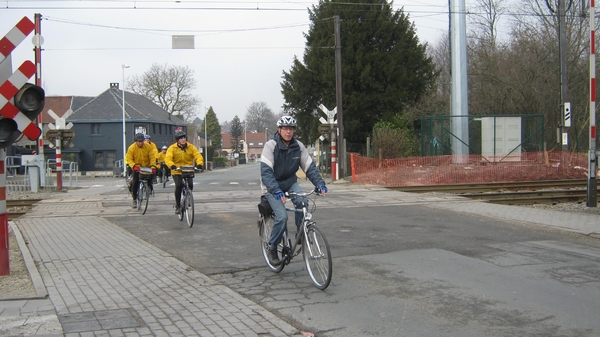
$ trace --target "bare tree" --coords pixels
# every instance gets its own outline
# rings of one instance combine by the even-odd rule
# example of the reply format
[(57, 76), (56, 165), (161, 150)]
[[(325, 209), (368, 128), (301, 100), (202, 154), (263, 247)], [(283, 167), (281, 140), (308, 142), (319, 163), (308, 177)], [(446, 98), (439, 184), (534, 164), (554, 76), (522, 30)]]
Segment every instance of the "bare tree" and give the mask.
[(196, 81), (193, 76), (193, 70), (186, 66), (168, 66), (167, 64), (161, 65), (154, 63), (150, 69), (140, 76), (135, 75), (127, 81), (128, 87), (135, 93), (146, 97), (161, 107), (169, 113), (169, 118), (174, 115), (180, 117), (188, 123), (192, 122), (196, 116), (201, 100), (192, 94), (192, 90), (196, 88)]
[(474, 32), (478, 35), (480, 39), (484, 41), (490, 48), (494, 49), (496, 45), (498, 25), (501, 17), (506, 13), (505, 0), (476, 0), (475, 13), (471, 18), (471, 24), (475, 26)]
[(247, 108), (247, 112), (245, 116), (245, 120), (247, 124), (247, 131), (261, 132), (265, 130), (265, 128), (273, 129), (274, 130), (276, 119), (277, 118), (271, 109), (267, 105), (265, 102), (254, 102)]

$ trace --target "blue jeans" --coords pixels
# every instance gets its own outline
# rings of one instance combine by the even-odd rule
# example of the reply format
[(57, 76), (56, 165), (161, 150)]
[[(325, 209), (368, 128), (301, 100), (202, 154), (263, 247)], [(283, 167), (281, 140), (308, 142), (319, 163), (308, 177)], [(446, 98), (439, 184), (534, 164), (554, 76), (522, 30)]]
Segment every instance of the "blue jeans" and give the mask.
[[(279, 243), (283, 236), (284, 231), (286, 230), (288, 218), (288, 213), (285, 208), (285, 204), (280, 200), (276, 200), (272, 194), (267, 192), (265, 195), (275, 215), (274, 224), (269, 242), (271, 246)], [(295, 212), (295, 218), (296, 228), (300, 227), (303, 216), (302, 212)], [(303, 198), (296, 198), (292, 200), (296, 209), (302, 209), (303, 205)], [(299, 185), (295, 182), (287, 192), (292, 192), (301, 193), (303, 192)]]

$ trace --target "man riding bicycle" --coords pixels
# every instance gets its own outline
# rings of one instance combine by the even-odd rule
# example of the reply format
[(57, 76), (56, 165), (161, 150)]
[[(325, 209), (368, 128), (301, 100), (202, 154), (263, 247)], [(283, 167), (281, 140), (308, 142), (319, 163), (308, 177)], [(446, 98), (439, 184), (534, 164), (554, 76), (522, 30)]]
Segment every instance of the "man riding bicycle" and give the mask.
[[(202, 156), (194, 145), (187, 142), (187, 137), (185, 132), (181, 130), (177, 130), (175, 133), (175, 143), (168, 148), (165, 157), (165, 164), (171, 168), (171, 172), (175, 186), (175, 194), (176, 208), (175, 213), (179, 215), (180, 211), (181, 192), (184, 184), (181, 171), (174, 170), (183, 166), (193, 166), (195, 160), (196, 168), (198, 169), (202, 169), (204, 161)], [(193, 190), (193, 178), (187, 178), (189, 189)]]
[[(327, 187), (317, 168), (304, 145), (293, 137), (296, 126), (296, 120), (290, 116), (282, 116), (277, 123), (277, 130), (272, 139), (267, 142), (262, 151), (260, 168), (261, 172), (261, 186), (275, 215), (274, 224), (269, 242), (270, 246), (268, 257), (271, 265), (278, 266), (281, 262), (278, 256), (277, 247), (287, 226), (288, 214), (285, 208), (286, 197), (283, 192), (290, 192), (303, 193), (297, 181), (296, 173), (300, 167), (308, 178), (320, 191), (323, 196), (327, 191)], [(296, 209), (302, 209), (303, 200), (299, 198), (292, 199)], [(302, 213), (295, 212), (295, 223), (298, 228), (301, 224)]]
[(156, 174), (156, 164), (155, 147), (144, 142), (144, 134), (139, 133), (134, 136), (135, 141), (127, 150), (125, 161), (127, 164), (127, 173), (132, 172), (131, 184), (129, 188), (133, 198), (133, 208), (137, 208), (137, 197), (139, 181), (139, 173), (140, 167), (152, 167), (153, 174)]

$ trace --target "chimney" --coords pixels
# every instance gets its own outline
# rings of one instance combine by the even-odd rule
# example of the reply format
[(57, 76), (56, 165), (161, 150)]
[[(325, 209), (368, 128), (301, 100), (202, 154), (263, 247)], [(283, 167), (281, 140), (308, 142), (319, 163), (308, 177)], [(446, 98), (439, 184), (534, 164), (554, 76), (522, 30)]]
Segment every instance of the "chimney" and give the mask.
[(117, 89), (118, 91), (119, 87), (119, 83), (118, 82), (114, 83), (115, 82), (111, 83), (110, 84), (110, 89)]

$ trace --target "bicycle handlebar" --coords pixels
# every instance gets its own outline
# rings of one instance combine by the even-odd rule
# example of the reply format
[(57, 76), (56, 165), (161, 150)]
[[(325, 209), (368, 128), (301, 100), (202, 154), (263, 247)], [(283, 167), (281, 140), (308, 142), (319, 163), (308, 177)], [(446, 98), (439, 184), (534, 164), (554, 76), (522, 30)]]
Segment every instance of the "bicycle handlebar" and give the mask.
[(171, 170), (175, 171), (190, 170), (194, 169), (192, 170), (195, 172), (203, 172), (203, 169), (197, 169), (196, 167), (192, 166), (181, 166), (183, 167), (178, 167), (174, 169)]
[(285, 192), (284, 194), (285, 196), (290, 198), (301, 197), (306, 197), (315, 194), (319, 196), (321, 196), (320, 191), (316, 186), (311, 192), (307, 193), (305, 192), (301, 193), (291, 192)]

